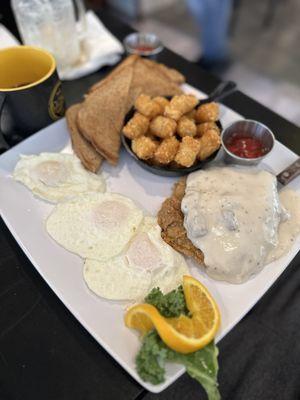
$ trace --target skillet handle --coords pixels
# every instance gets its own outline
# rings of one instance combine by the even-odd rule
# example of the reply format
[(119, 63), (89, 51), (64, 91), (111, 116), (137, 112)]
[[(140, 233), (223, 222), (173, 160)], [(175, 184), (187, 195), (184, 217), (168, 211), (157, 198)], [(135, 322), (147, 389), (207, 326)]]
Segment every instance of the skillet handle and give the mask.
[(221, 82), (208, 96), (208, 97), (199, 101), (199, 105), (212, 102), (215, 101), (219, 101), (224, 98), (233, 93), (233, 92), (237, 90), (237, 85), (235, 82), (231, 81), (224, 81), (226, 82)]
[(0, 154), (4, 152), (10, 148), (4, 137), (4, 136), (1, 130), (1, 115), (4, 107), (5, 99), (6, 98), (4, 93), (0, 93)]
[(300, 175), (300, 158), (298, 158), (295, 162), (290, 165), (284, 170), (279, 174), (277, 176), (277, 180), (283, 185), (285, 185), (295, 178)]

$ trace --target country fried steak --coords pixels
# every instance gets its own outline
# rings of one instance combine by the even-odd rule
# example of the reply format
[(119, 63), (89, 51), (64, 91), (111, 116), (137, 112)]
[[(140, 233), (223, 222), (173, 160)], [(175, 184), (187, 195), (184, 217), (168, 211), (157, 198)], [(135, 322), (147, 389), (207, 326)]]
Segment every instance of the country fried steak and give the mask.
[(195, 247), (188, 238), (185, 228), (183, 224), (184, 218), (181, 208), (181, 202), (185, 194), (186, 178), (184, 178), (177, 182), (174, 186), (172, 195), (164, 201), (158, 213), (158, 223), (162, 229), (161, 235), (164, 241), (176, 250), (187, 256), (192, 257), (198, 264), (203, 264), (204, 258), (202, 251)]

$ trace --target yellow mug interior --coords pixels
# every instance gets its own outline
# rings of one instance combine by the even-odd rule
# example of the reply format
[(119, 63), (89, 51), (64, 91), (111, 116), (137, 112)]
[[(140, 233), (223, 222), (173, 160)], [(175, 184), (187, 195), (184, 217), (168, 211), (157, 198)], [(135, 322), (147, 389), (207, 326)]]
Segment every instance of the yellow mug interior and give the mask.
[(0, 50), (0, 91), (14, 91), (26, 89), (35, 86), (44, 81), (54, 72), (56, 65), (54, 57), (49, 53), (42, 49), (30, 46), (17, 46)]

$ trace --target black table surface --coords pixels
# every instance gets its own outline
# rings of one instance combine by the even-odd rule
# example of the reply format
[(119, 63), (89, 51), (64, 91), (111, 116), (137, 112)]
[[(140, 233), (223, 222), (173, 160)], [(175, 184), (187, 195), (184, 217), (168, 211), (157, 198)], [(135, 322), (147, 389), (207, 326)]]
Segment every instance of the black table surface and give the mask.
[[(205, 395), (199, 384), (185, 374), (166, 390), (157, 395), (149, 393), (133, 380), (101, 347), (85, 330), (50, 289), (23, 253), (1, 219), (0, 224), (0, 400), (54, 400), (173, 399), (206, 399)], [(239, 400), (295, 400), (300, 398), (300, 253), (271, 288), (243, 319), (219, 344), (220, 353), (219, 360), (220, 365), (219, 380), (222, 399)], [(246, 117), (259, 120), (270, 126), (278, 140), (300, 155), (300, 129), (242, 93), (238, 92), (229, 97), (224, 103)], [(178, 69), (186, 76), (187, 82), (208, 93), (218, 83), (218, 79), (168, 50), (164, 50), (159, 56), (158, 60)], [(62, 84), (68, 105), (79, 101), (90, 85), (102, 78), (109, 72), (111, 68), (104, 68), (88, 77)], [(101, 19), (120, 40), (131, 31), (129, 27), (107, 13), (101, 13)]]

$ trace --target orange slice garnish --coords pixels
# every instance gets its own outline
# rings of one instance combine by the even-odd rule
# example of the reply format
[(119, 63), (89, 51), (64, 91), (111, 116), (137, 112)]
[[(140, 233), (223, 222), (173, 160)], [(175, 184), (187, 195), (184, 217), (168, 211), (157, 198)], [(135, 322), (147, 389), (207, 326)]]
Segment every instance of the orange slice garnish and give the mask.
[(128, 310), (125, 316), (125, 323), (127, 327), (137, 329), (144, 334), (155, 328), (161, 338), (168, 347), (180, 353), (190, 353), (198, 350), (206, 346), (215, 336), (220, 325), (220, 313), (217, 305), (207, 289), (197, 280), (190, 276), (183, 276), (183, 288), (186, 301), (187, 307), (191, 314), (191, 317), (181, 315), (175, 318), (164, 318), (155, 307), (149, 304), (139, 304), (132, 307)]

